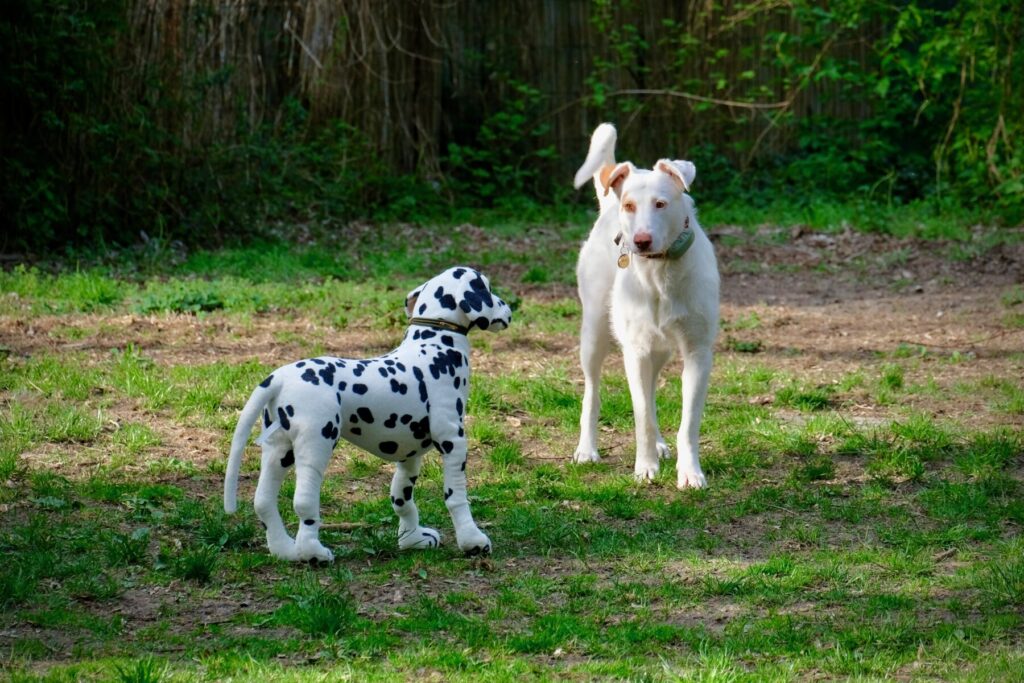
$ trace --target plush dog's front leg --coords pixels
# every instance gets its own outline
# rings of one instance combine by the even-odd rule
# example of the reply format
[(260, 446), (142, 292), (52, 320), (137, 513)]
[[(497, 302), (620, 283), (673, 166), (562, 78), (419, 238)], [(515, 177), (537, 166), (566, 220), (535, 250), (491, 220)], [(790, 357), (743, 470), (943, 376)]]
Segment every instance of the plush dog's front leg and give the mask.
[[(491, 550), (491, 541), (475, 524), (470, 511), (467, 492), (466, 464), (467, 460), (467, 443), (464, 436), (456, 436), (451, 440), (442, 439), (437, 445), (442, 454), (444, 473), (444, 492), (445, 502), (452, 519), (459, 548), (468, 555), (490, 554)], [(461, 424), (458, 431), (464, 434)]]
[(390, 492), (393, 508), (399, 519), (398, 539), (400, 550), (438, 547), (440, 543), (440, 533), (433, 529), (419, 526), (418, 510), (413, 497), (413, 490), (421, 468), (422, 456), (417, 456), (404, 462), (398, 462), (392, 481)]
[(653, 375), (654, 363), (650, 353), (642, 355), (624, 347), (624, 364), (631, 396), (635, 422), (636, 440), (635, 478), (639, 481), (653, 480), (659, 470), (658, 431), (655, 423)]

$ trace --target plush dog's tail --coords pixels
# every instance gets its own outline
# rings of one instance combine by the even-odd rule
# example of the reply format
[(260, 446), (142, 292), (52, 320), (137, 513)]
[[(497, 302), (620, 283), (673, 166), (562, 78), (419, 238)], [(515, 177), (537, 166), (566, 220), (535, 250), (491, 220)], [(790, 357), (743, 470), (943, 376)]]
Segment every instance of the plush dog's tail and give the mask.
[(226, 513), (234, 513), (237, 508), (237, 492), (238, 480), (243, 454), (252, 428), (264, 407), (279, 393), (281, 386), (280, 382), (274, 383), (271, 375), (269, 382), (265, 382), (254, 390), (241, 412), (232, 440), (230, 453), (225, 473), (224, 490), (224, 508)]
[[(583, 186), (589, 179), (594, 178), (595, 184), (599, 183), (596, 176), (603, 167), (615, 165), (615, 149), (617, 134), (615, 127), (609, 123), (602, 123), (593, 132), (587, 158), (574, 176), (574, 185), (577, 189)], [(597, 188), (599, 196), (605, 188)]]

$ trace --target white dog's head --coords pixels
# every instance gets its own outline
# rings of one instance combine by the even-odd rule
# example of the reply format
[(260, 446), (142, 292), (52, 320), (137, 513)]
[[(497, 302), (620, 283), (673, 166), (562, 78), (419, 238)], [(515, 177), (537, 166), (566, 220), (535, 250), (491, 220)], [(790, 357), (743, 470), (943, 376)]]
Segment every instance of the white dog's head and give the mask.
[(619, 223), (622, 235), (620, 244), (630, 251), (641, 255), (663, 253), (689, 227), (694, 208), (693, 202), (687, 193), (696, 175), (696, 169), (693, 162), (663, 159), (657, 162), (652, 170), (637, 169), (629, 162), (604, 166), (599, 173), (599, 181), (605, 195), (612, 191), (618, 198)]

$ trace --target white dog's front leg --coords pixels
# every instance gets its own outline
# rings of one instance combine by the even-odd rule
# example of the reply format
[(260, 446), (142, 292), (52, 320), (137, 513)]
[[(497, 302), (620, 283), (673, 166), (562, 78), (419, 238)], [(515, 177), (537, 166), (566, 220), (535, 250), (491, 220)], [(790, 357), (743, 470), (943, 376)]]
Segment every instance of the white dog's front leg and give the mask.
[(603, 363), (610, 350), (611, 336), (607, 311), (602, 308), (597, 313), (585, 308), (583, 323), (581, 329), (580, 359), (584, 377), (584, 391), (580, 421), (580, 436), (578, 445), (573, 456), (573, 462), (580, 463), (599, 462), (597, 431), (600, 409), (600, 376)]
[(467, 456), (467, 444), (464, 436), (449, 440), (438, 441), (438, 447), (442, 454), (444, 475), (444, 496), (446, 506), (452, 519), (459, 548), (468, 555), (490, 554), (492, 548), (490, 540), (477, 526), (472, 517), (468, 501), (466, 472)]
[(630, 349), (624, 347), (624, 364), (631, 396), (635, 422), (636, 442), (635, 476), (638, 481), (652, 480), (659, 471), (659, 457), (657, 447), (657, 427), (654, 422), (654, 408), (652, 401), (654, 395), (653, 380), (653, 362), (650, 354), (641, 355)]
[(682, 416), (677, 439), (678, 448), (677, 465), (677, 488), (704, 488), (707, 483), (699, 461), (699, 442), (701, 418), (707, 394), (712, 362), (712, 352), (710, 348), (704, 347), (685, 354), (682, 381)]
[(671, 352), (660, 350), (652, 351), (651, 359), (650, 378), (648, 383), (649, 391), (648, 403), (651, 408), (651, 417), (655, 432), (656, 448), (659, 459), (663, 460), (671, 457), (671, 451), (661, 433), (657, 415), (656, 393), (659, 375), (664, 366), (671, 357)]
[(397, 462), (390, 490), (390, 496), (394, 511), (399, 518), (399, 528), (398, 532), (399, 546), (402, 550), (413, 549), (434, 548), (440, 545), (440, 533), (433, 529), (419, 526), (419, 517), (413, 494), (415, 484), (418, 478), (422, 462), (422, 456), (416, 456), (404, 462)]

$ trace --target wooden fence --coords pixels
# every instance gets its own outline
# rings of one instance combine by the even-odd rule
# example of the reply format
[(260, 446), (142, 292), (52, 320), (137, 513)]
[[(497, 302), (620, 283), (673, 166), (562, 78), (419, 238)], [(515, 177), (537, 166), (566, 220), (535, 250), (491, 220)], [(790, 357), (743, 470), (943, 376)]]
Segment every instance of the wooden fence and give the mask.
[[(118, 89), (128, 107), (137, 97), (175, 97), (183, 106), (167, 110), (165, 124), (189, 147), (229, 138), (246, 127), (279, 121), (287, 98), (299, 100), (315, 123), (339, 118), (363, 132), (384, 161), (399, 172), (435, 173), (448, 143), (471, 144), (481, 123), (523, 94), (522, 85), (535, 90), (525, 111), (531, 123), (545, 127), (538, 142), (555, 147), (555, 171), (569, 173), (584, 153), (590, 130), (603, 119), (618, 123), (623, 152), (641, 164), (668, 153), (684, 156), (694, 145), (712, 143), (742, 164), (791, 145), (793, 117), (823, 115), (854, 118), (865, 115), (868, 103), (802, 77), (798, 69), (777, 64), (771, 42), (801, 35), (800, 21), (786, 1), (639, 0), (621, 3), (601, 0), (129, 0), (128, 27), (120, 43), (124, 67)], [(853, 32), (839, 31), (796, 49), (798, 59), (813, 72), (826, 59), (852, 60), (871, 68), (870, 30), (861, 26)]]

